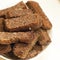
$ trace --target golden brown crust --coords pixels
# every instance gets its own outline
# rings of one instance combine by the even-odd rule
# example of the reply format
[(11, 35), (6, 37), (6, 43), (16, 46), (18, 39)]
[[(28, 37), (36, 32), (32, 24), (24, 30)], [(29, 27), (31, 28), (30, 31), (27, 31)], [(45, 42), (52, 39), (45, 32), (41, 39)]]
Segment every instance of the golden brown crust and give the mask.
[(31, 1), (29, 1), (26, 3), (29, 8), (35, 13), (37, 13), (43, 18), (42, 22), (43, 21), (42, 27), (43, 29), (47, 29), (47, 30), (52, 28), (52, 24), (51, 23), (45, 14), (42, 9), (37, 2)]

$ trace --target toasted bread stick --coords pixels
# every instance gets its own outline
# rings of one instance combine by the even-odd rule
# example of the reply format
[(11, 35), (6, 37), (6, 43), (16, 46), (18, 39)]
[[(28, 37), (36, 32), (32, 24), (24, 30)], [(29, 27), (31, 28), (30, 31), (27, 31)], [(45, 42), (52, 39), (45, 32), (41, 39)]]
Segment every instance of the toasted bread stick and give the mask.
[(23, 1), (20, 2), (16, 4), (16, 5), (6, 9), (2, 10), (0, 10), (0, 16), (5, 16), (6, 14), (7, 13), (12, 10), (15, 11), (16, 10), (20, 10), (28, 8), (27, 7), (23, 2)]
[(34, 12), (32, 13), (37, 13), (41, 16), (43, 20), (42, 21), (42, 27), (43, 29), (47, 29), (47, 30), (52, 28), (52, 24), (51, 23), (45, 14), (42, 9), (37, 2), (31, 1), (29, 1), (26, 3), (29, 8)]
[(37, 37), (36, 33), (31, 43), (29, 44), (19, 43), (15, 44), (14, 48), (13, 49), (14, 54), (19, 58), (23, 58), (22, 59), (26, 58), (29, 52), (30, 50), (31, 52), (31, 50), (38, 40), (38, 35)]
[(39, 15), (37, 14), (26, 14), (28, 15), (21, 16), (17, 18), (8, 19), (4, 20), (5, 24), (5, 30), (8, 31), (12, 32), (17, 31), (22, 31), (31, 30), (35, 30), (41, 27), (42, 25), (42, 21)]
[(11, 32), (13, 33), (9, 32), (0, 32), (0, 44), (10, 44), (19, 42), (30, 43), (31, 43), (31, 42), (34, 37), (34, 32)]
[(11, 10), (6, 13), (6, 18), (10, 18), (19, 17), (27, 14), (34, 13), (29, 9), (23, 9), (21, 10)]

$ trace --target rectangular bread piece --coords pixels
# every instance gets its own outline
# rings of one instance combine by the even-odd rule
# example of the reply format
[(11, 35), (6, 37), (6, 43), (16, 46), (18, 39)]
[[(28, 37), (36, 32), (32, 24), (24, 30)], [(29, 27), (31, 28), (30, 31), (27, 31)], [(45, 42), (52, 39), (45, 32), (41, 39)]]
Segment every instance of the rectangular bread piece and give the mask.
[(31, 50), (38, 40), (38, 36), (35, 34), (34, 38), (30, 44), (19, 43), (15, 44), (14, 48), (13, 46), (13, 51), (16, 57), (17, 56), (18, 58), (22, 58), (22, 59), (26, 58), (29, 52), (30, 50), (31, 52)]
[(43, 18), (42, 23), (42, 27), (43, 29), (47, 29), (47, 30), (52, 28), (52, 24), (51, 23), (45, 14), (42, 9), (37, 2), (33, 1), (29, 1), (26, 3), (29, 8), (35, 13), (37, 13)]
[(0, 54), (4, 54), (7, 53), (11, 51), (11, 46), (9, 45), (1, 45), (0, 43)]
[(34, 13), (29, 9), (23, 9), (21, 10), (11, 10), (7, 12), (6, 17), (7, 18), (13, 18), (11, 17), (15, 18), (13, 17), (18, 17), (22, 15), (22, 16), (27, 14)]
[(36, 33), (32, 32), (11, 32), (13, 33), (9, 32), (0, 32), (0, 44), (9, 44), (16, 43), (20, 41), (21, 42), (27, 43), (31, 43), (33, 38), (34, 38), (34, 34)]
[(27, 9), (27, 7), (23, 2), (22, 0), (21, 2), (20, 2), (13, 6), (9, 8), (2, 10), (0, 10), (0, 16), (5, 16), (6, 14), (7, 13), (12, 10), (14, 11), (18, 10)]
[(42, 25), (42, 21), (39, 15), (37, 14), (26, 14), (28, 15), (21, 16), (17, 18), (7, 19), (4, 20), (5, 24), (5, 30), (8, 31), (12, 32), (17, 31), (22, 31), (31, 30), (35, 30), (41, 27)]
[(51, 40), (46, 30), (40, 29), (38, 30), (40, 34), (40, 39), (38, 41), (39, 44), (43, 46), (44, 46), (48, 45), (51, 41)]
[(3, 25), (4, 19), (5, 18), (0, 18), (0, 32), (3, 32), (4, 31), (3, 27), (4, 29), (4, 23)]

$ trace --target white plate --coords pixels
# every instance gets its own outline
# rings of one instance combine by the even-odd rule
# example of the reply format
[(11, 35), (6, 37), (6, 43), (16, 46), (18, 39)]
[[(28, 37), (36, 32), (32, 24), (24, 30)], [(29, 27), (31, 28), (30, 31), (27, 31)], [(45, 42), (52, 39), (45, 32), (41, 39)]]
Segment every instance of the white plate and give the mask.
[[(31, 60), (60, 60), (60, 0), (35, 0), (33, 1), (37, 1), (41, 6), (45, 13), (48, 17), (49, 18), (53, 25), (53, 27), (49, 34), (51, 38), (52, 42), (43, 52), (34, 58), (30, 59)], [(14, 5), (21, 1), (22, 0), (0, 0), (0, 9), (3, 9)], [(5, 60), (10, 60), (8, 58), (4, 58), (5, 57), (1, 56), (0, 57), (3, 57)], [(28, 0), (23, 0), (25, 2)]]

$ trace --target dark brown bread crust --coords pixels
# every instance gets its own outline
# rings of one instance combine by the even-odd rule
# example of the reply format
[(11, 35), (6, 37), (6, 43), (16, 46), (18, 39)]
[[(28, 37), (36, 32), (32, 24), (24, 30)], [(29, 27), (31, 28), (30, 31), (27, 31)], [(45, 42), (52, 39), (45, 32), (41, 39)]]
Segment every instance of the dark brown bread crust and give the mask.
[(29, 1), (26, 3), (29, 8), (35, 13), (37, 13), (44, 19), (42, 20), (43, 22), (42, 28), (44, 29), (48, 29), (47, 30), (52, 28), (52, 24), (51, 23), (45, 14), (42, 9), (37, 2), (31, 1)]
[(42, 21), (39, 15), (37, 14), (26, 14), (28, 15), (21, 16), (17, 18), (8, 19), (4, 20), (5, 22), (5, 27), (6, 31), (11, 31), (9, 32), (16, 31), (22, 31), (31, 30), (35, 30), (41, 27), (42, 23)]
[(40, 38), (38, 42), (40, 45), (44, 46), (48, 45), (51, 41), (51, 40), (46, 30), (41, 29), (39, 30), (38, 30), (40, 34)]
[(9, 45), (1, 45), (0, 43), (0, 54), (2, 54), (7, 53), (11, 51), (11, 46)]
[(0, 32), (0, 44), (6, 44), (17, 43), (18, 41), (26, 43), (31, 43), (33, 38), (34, 38), (34, 32), (11, 32), (13, 33), (7, 32)]
[(22, 1), (20, 2), (14, 6), (11, 7), (3, 10), (0, 10), (0, 16), (5, 16), (6, 14), (7, 13), (12, 10), (15, 11), (16, 10), (20, 10), (28, 8), (27, 7)]
[(0, 32), (3, 32), (4, 31), (3, 27), (4, 29), (4, 23), (3, 25), (4, 19), (5, 18), (0, 18)]
[(34, 38), (30, 44), (19, 43), (15, 44), (15, 45), (13, 49), (14, 54), (19, 58), (23, 58), (22, 59), (26, 58), (30, 50), (31, 50), (38, 40), (38, 36), (35, 34)]
[(12, 18), (22, 16), (27, 14), (34, 13), (29, 9), (23, 9), (21, 10), (11, 10), (7, 12), (6, 17), (7, 18), (11, 18), (14, 17)]

